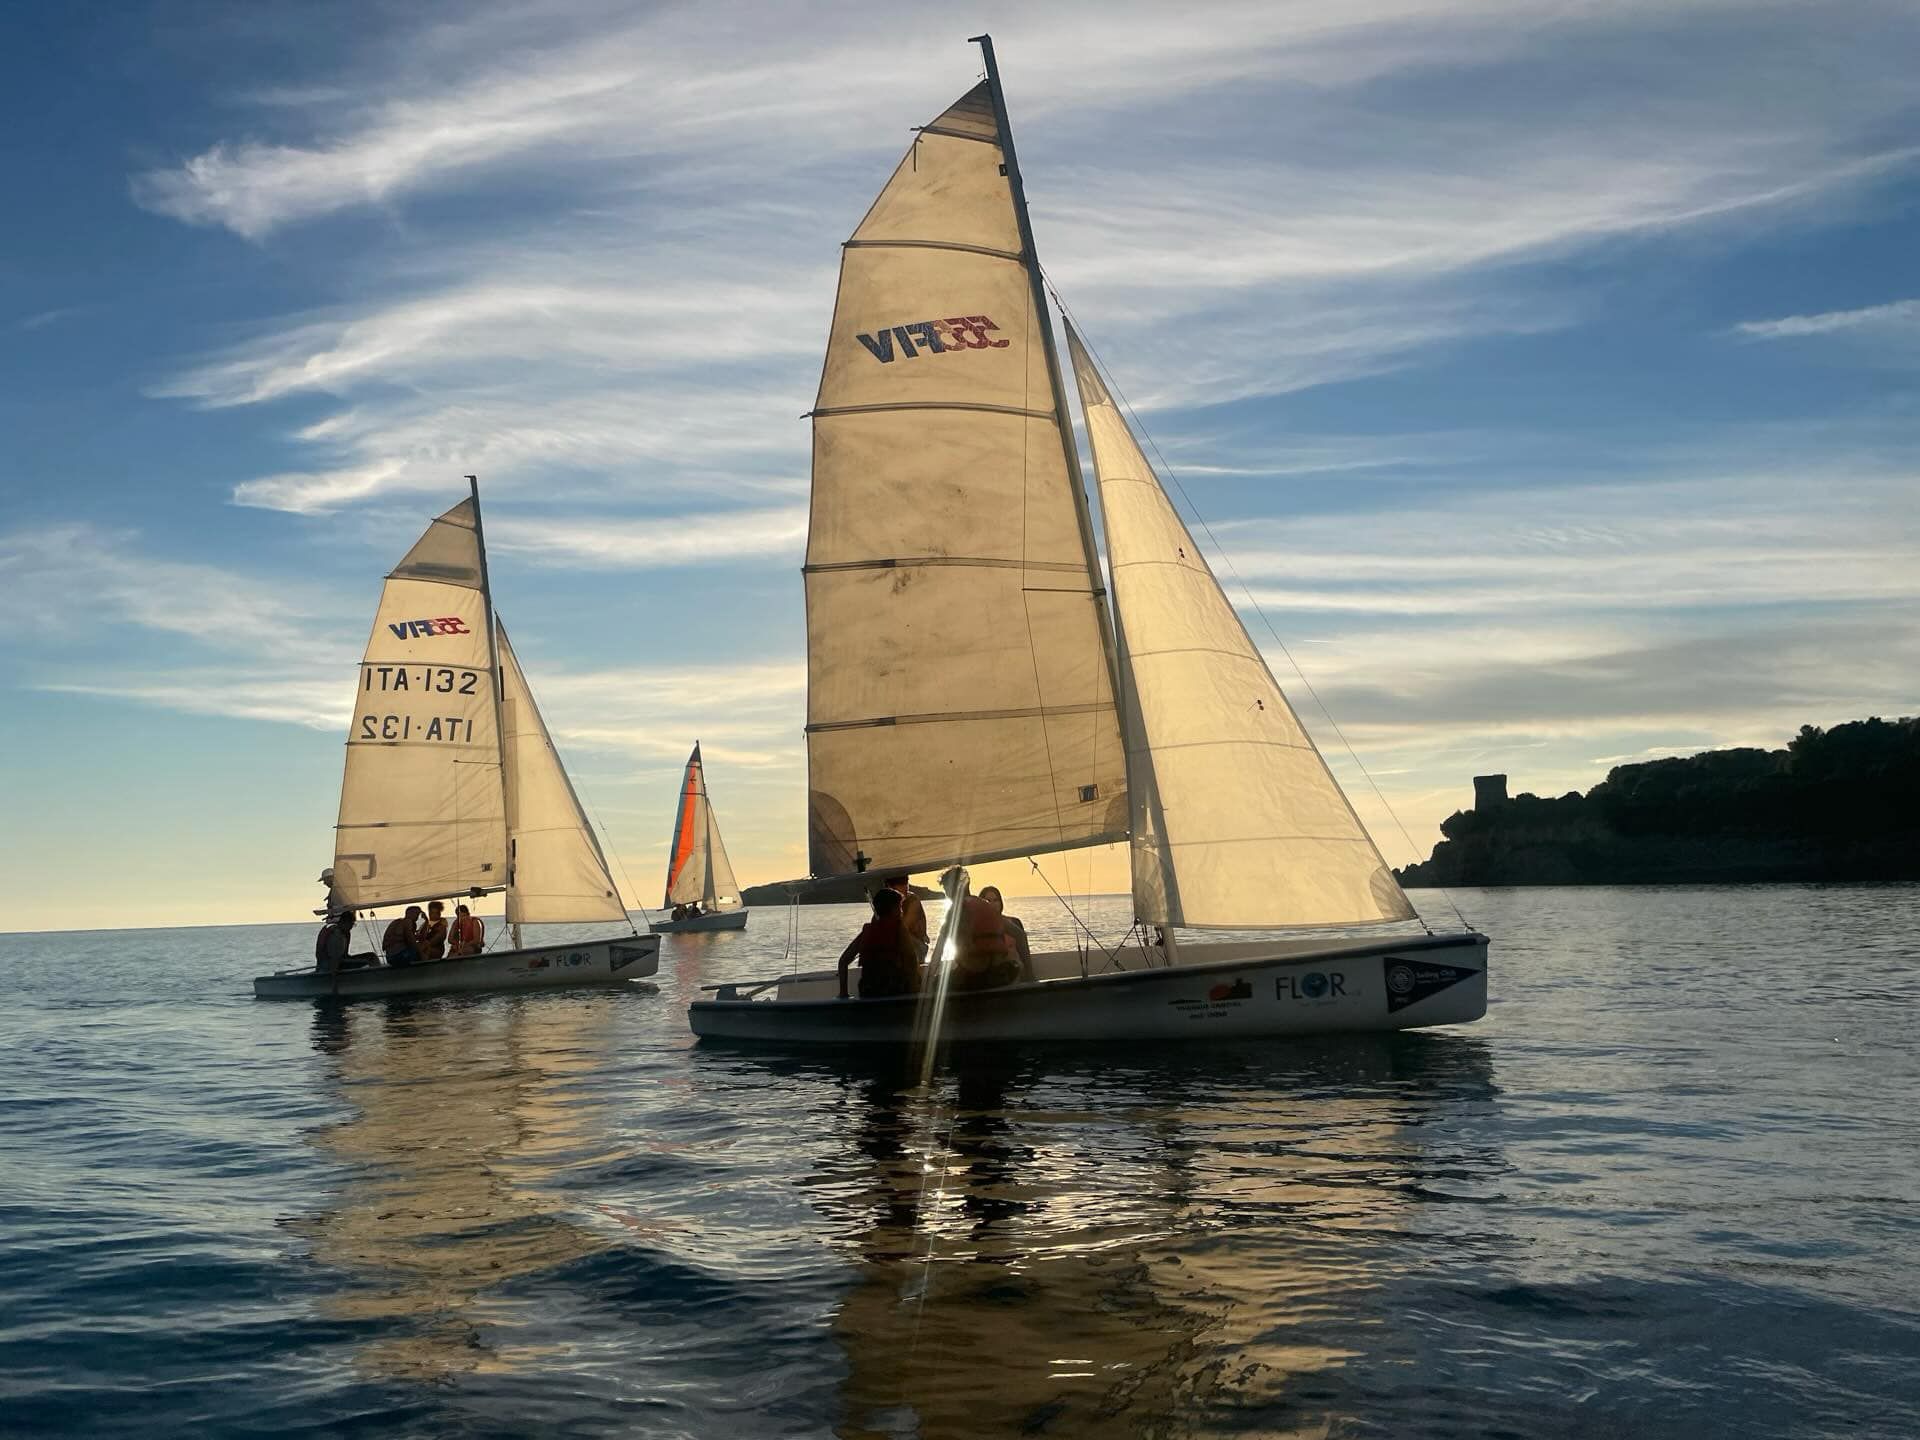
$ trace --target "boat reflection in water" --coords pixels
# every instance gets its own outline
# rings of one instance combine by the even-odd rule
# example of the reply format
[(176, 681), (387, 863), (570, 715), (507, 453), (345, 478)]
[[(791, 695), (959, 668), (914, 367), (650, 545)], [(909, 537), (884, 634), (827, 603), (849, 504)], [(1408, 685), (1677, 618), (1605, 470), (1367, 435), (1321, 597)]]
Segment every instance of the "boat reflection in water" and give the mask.
[(289, 1223), (308, 1238), (315, 1260), (351, 1278), (348, 1287), (318, 1305), (328, 1319), (373, 1323), (356, 1361), (372, 1377), (423, 1380), (526, 1368), (548, 1353), (548, 1347), (515, 1341), (503, 1302), (487, 1296), (519, 1278), (605, 1250), (614, 1241), (568, 1218), (564, 1199), (538, 1184), (594, 1138), (584, 1128), (592, 1109), (564, 1102), (571, 1077), (593, 1066), (613, 1012), (603, 996), (388, 1001), (379, 1005), (315, 1006), (314, 1047), (333, 1058), (341, 1099), (355, 1114), (314, 1134), (314, 1142), (348, 1171), (342, 1190), (317, 1214)]
[(1488, 1050), (1464, 1037), (1395, 1035), (1288, 1047), (1219, 1047), (1205, 1056), (970, 1057), (923, 1089), (906, 1072), (869, 1072), (843, 1078), (849, 1143), (808, 1186), (850, 1241), (861, 1276), (833, 1325), (847, 1360), (842, 1436), (1206, 1434), (1323, 1435), (1342, 1418), (1340, 1372), (1392, 1316), (1383, 1256), (1425, 1225), (1427, 1201), (1468, 1199), (1501, 1167), (1471, 1118), (1496, 1096)]

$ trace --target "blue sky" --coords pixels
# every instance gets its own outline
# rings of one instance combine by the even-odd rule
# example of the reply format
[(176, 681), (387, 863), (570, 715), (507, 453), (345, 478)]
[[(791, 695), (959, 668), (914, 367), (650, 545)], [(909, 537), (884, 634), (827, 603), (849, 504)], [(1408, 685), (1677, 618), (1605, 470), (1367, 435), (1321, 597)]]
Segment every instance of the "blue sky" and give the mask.
[[(1481, 769), (1544, 793), (1589, 786), (1621, 759), (1786, 738), (1797, 725), (1918, 709), (1920, 208), (1920, 14), (1907, 4), (1299, 2), (1253, 6), (351, 5), (172, 4), (19, 9), (0, 57), (8, 220), (0, 232), (0, 787), (0, 927), (293, 919), (328, 856), (349, 687), (382, 572), (474, 471), (484, 482), (498, 599), (554, 731), (643, 900), (657, 899), (679, 762), (700, 738), (739, 872), (750, 883), (804, 870), (802, 552), (811, 401), (832, 300), (838, 248), (920, 124), (975, 81), (977, 29), (995, 32), (1046, 267), (1273, 627), (1285, 639), (1422, 850)], [(1327, 749), (1341, 747), (1276, 649), (1274, 669)], [(1409, 849), (1363, 783), (1354, 798), (1396, 863)], [(1123, 883), (1110, 856), (1074, 876)]]

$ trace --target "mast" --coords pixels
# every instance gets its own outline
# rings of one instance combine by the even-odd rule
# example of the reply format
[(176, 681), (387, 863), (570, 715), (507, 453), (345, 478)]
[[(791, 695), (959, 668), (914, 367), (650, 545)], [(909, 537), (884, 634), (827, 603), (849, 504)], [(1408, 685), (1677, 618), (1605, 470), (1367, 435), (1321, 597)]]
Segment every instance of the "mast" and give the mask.
[[(506, 762), (503, 705), (503, 679), (499, 652), (497, 619), (492, 601), (481, 507), (478, 494), (477, 475), (467, 475), (473, 509), (476, 547), (478, 552), (482, 599), (486, 617), (488, 652), (492, 678), (497, 761), (503, 798), (503, 811), (511, 814), (511, 806), (505, 803), (509, 769)], [(507, 861), (507, 890), (511, 892), (514, 876), (514, 841), (509, 833)], [(511, 925), (513, 949), (521, 948), (520, 926)]]
[(1058, 354), (1005, 100), (990, 34), (969, 37), (981, 47), (1001, 148), (1031, 290), (1034, 313), (1038, 317), (1056, 419), (1074, 502), (1075, 514), (1094, 599), (1099, 630), (1116, 715), (1122, 698), (1116, 646), (1108, 606), (1108, 593), (1094, 537), (1089, 506), (1066, 398)]

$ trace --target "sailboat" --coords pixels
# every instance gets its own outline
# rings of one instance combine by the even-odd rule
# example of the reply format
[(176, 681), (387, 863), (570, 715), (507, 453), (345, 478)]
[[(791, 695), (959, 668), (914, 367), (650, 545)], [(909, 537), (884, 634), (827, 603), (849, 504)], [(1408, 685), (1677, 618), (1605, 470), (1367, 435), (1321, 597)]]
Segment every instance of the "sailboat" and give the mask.
[(739, 888), (730, 865), (707, 790), (700, 747), (697, 741), (684, 771), (671, 840), (670, 857), (663, 904), (669, 916), (650, 922), (654, 933), (681, 933), (745, 929), (749, 911), (740, 904)]
[[(1068, 335), (1098, 482), (1112, 585), (1104, 582), (992, 41), (980, 36), (986, 78), (919, 133), (843, 251), (839, 289), (813, 422), (811, 519), (806, 563), (810, 859), (815, 875), (941, 871), (949, 904), (919, 996), (841, 1001), (831, 969), (716, 986), (689, 1011), (700, 1037), (782, 1043), (901, 1043), (937, 1033), (950, 1039), (1191, 1039), (1397, 1029), (1476, 1020), (1485, 1012), (1488, 939), (1477, 933), (1406, 933), (1419, 918), (1280, 689), (1169, 499), (1077, 335)], [(1130, 845), (1136, 926), (1122, 944), (1033, 955), (1030, 980), (964, 994), (950, 984), (955, 920), (967, 891), (966, 864), (1117, 842)], [(1181, 930), (1242, 932), (1240, 938), (1195, 944)]]
[[(359, 912), (504, 894), (509, 946), (474, 955), (399, 966), (380, 964), (331, 972), (306, 967), (254, 978), (257, 999), (339, 998), (624, 984), (657, 972), (659, 941), (636, 932), (491, 600), (477, 482), (470, 476), (470, 497), (436, 518), (387, 578), (359, 673), (342, 783), (328, 906)], [(621, 924), (628, 934), (526, 947), (524, 924)]]

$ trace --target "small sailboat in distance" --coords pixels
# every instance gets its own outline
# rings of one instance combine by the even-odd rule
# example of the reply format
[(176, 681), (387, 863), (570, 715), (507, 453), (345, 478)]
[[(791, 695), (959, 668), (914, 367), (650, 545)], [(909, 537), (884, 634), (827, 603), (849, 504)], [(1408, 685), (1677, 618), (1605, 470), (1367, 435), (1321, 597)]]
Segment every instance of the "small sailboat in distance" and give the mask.
[[(1203, 1039), (1397, 1029), (1477, 1020), (1486, 1010), (1487, 937), (1427, 931), (1289, 704), (1162, 487), (1077, 334), (1067, 331), (1100, 490), (1111, 586), (1104, 580), (991, 40), (981, 36), (987, 78), (924, 128), (847, 244), (816, 408), (807, 562), (809, 841), (815, 875), (943, 871), (950, 904), (919, 994), (843, 1000), (833, 969), (717, 986), (689, 1012), (700, 1037), (773, 1043), (900, 1044), (927, 1037), (990, 1040)], [(1016, 982), (964, 990), (954, 982), (957, 916), (981, 942), (980, 905), (967, 905), (966, 864), (1124, 841), (1131, 847), (1135, 928), (1120, 944), (1033, 955)], [(1181, 940), (1178, 929), (1240, 932), (1216, 944)]]
[[(388, 577), (362, 663), (347, 743), (329, 897), (329, 915), (503, 895), (510, 946), (459, 957), (343, 968), (317, 965), (254, 978), (257, 999), (337, 998), (619, 985), (657, 972), (659, 941), (636, 932), (491, 601), (477, 483), (470, 476), (471, 496), (435, 519)], [(626, 935), (523, 947), (523, 924), (624, 924)]]
[(669, 914), (650, 923), (655, 933), (682, 933), (745, 929), (749, 912), (743, 905), (707, 789), (700, 745), (696, 742), (684, 771), (672, 835), (664, 902)]

